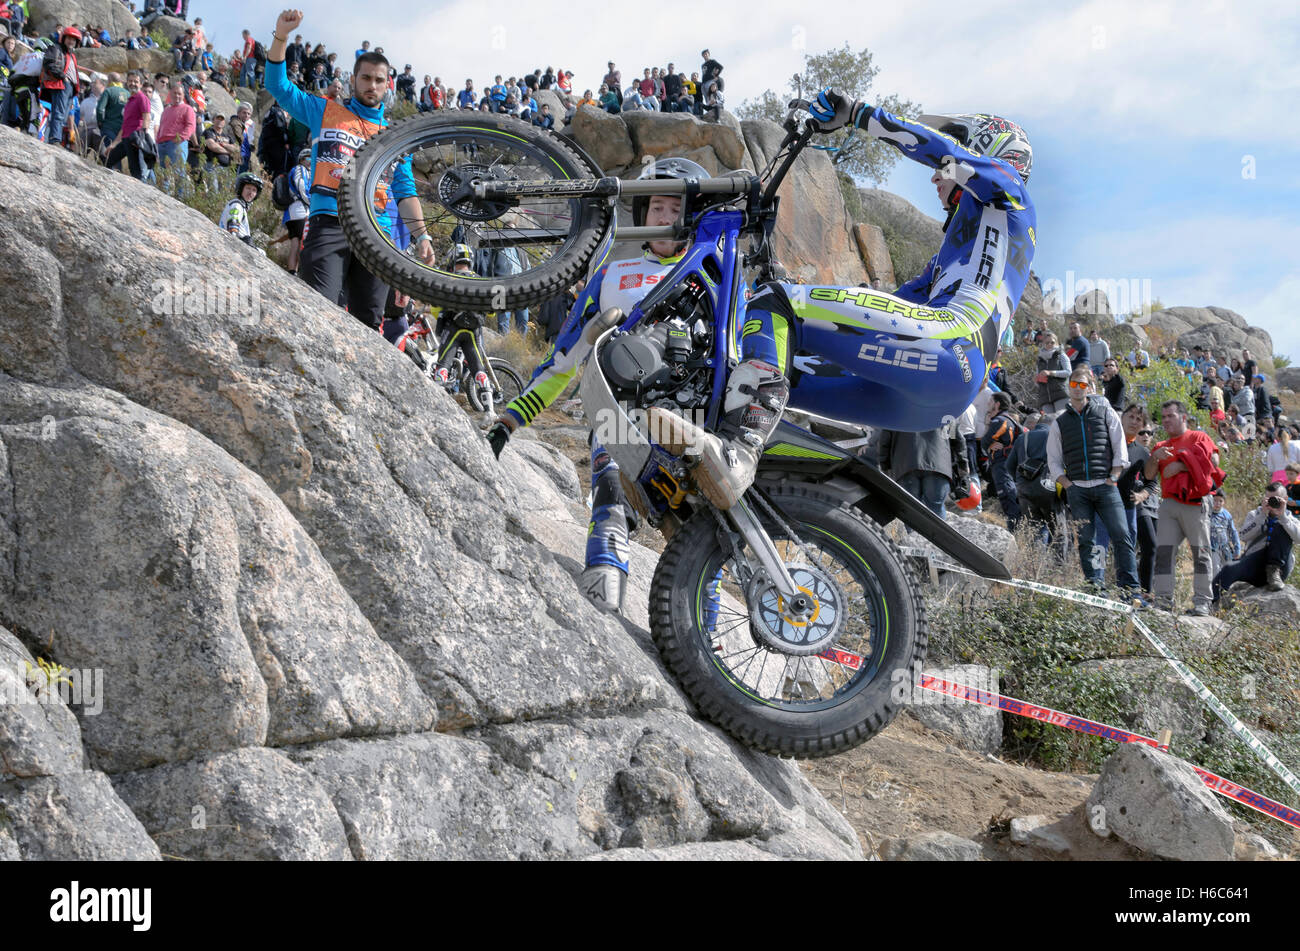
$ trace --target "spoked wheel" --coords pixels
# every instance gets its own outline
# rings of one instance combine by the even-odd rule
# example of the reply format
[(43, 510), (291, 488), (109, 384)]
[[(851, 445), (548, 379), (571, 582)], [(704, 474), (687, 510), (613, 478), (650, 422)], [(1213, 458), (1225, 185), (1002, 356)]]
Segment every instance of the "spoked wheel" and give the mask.
[[(363, 144), (345, 171), (338, 194), (339, 219), (352, 249), (368, 268), (405, 293), (422, 301), (480, 312), (507, 310), (538, 304), (557, 295), (579, 278), (613, 226), (613, 210), (604, 199), (531, 196), (512, 202), (479, 200), (471, 192), (475, 183), (493, 181), (563, 182), (601, 177), (602, 172), (554, 134), (509, 116), (476, 113), (465, 117), (454, 113), (416, 116), (400, 121)], [(426, 229), (433, 240), (434, 264), (429, 267), (397, 247), (373, 200), (378, 189), (390, 185), (396, 169), (409, 164)], [(496, 274), (484, 276), (454, 275), (446, 265), (450, 248), (460, 242), (476, 251), (495, 251)]]
[[(490, 357), (489, 362), (496, 379), (491, 395), (492, 411), (498, 412), (522, 393), (524, 385), (520, 376), (509, 362), (499, 357)], [(489, 408), (485, 396), (467, 375), (462, 387), (472, 407), (481, 413)]]
[(719, 539), (717, 524), (709, 512), (698, 513), (672, 538), (658, 565), (651, 591), (651, 631), (664, 660), (703, 715), (747, 745), (778, 755), (816, 757), (843, 751), (864, 742), (888, 724), (903, 707), (915, 665), (924, 662), (928, 637), (920, 591), (895, 549), (859, 512), (809, 488), (788, 486), (770, 494), (791, 521), (798, 544), (776, 525), (763, 521), (795, 583), (812, 600), (812, 610), (796, 616), (762, 575), (746, 581)]

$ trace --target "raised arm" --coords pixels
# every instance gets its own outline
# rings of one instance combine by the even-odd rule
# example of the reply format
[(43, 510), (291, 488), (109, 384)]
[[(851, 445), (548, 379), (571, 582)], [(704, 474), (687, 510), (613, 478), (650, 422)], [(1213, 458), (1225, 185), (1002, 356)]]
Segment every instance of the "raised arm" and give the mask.
[(830, 89), (822, 91), (809, 110), (821, 131), (832, 131), (847, 125), (890, 144), (908, 158), (932, 168), (946, 168), (955, 183), (983, 203), (1000, 208), (1018, 209), (1028, 205), (1028, 194), (1018, 173), (1003, 161), (974, 153), (949, 136), (919, 122), (896, 116), (876, 106), (855, 101), (850, 102)]

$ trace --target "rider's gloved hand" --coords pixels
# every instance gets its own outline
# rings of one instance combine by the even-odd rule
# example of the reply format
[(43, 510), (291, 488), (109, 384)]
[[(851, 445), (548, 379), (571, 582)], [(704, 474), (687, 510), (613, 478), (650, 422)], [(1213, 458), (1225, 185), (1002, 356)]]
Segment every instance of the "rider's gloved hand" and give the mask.
[(861, 104), (856, 101), (850, 101), (836, 92), (829, 86), (818, 93), (817, 97), (808, 107), (814, 123), (814, 131), (828, 133), (842, 128), (853, 120)]
[(498, 419), (486, 434), (495, 457), (499, 459), (501, 452), (508, 441), (513, 429), (505, 419)]

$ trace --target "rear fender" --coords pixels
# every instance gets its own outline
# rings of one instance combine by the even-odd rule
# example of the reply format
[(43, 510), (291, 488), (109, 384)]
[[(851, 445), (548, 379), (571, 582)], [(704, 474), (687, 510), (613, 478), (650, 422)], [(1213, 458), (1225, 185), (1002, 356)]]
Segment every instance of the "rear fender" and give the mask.
[(802, 482), (812, 484), (862, 511), (873, 521), (884, 526), (897, 519), (958, 562), (984, 577), (995, 579), (1010, 579), (1010, 574), (1003, 563), (966, 538), (877, 468), (824, 439), (782, 420), (769, 440), (759, 464), (758, 478), (764, 482), (779, 483)]

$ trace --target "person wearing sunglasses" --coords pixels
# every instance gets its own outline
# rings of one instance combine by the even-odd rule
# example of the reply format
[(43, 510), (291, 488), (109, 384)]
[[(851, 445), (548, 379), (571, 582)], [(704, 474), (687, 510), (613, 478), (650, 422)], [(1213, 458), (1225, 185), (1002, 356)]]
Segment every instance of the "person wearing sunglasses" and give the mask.
[(1068, 405), (1053, 423), (1047, 444), (1049, 476), (1065, 489), (1069, 511), (1076, 525), (1081, 566), (1087, 583), (1097, 588), (1103, 588), (1102, 551), (1095, 543), (1095, 520), (1099, 519), (1104, 525), (1115, 552), (1116, 580), (1126, 599), (1144, 606), (1148, 604), (1140, 588), (1133, 540), (1118, 487), (1118, 480), (1129, 464), (1127, 442), (1120, 417), (1103, 397), (1092, 395), (1092, 370), (1082, 365), (1068, 377)]

